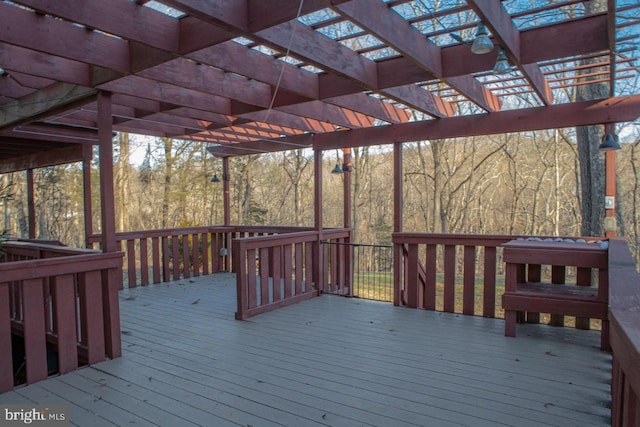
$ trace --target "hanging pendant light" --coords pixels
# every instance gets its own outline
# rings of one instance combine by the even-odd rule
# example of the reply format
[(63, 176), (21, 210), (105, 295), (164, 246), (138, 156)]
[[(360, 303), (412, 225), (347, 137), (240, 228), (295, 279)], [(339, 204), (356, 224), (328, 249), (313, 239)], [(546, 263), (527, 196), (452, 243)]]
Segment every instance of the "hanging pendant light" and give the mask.
[(621, 148), (619, 143), (619, 139), (617, 135), (609, 133), (605, 134), (599, 147), (599, 152), (604, 152), (616, 150), (620, 150)]
[(471, 52), (475, 54), (484, 54), (488, 53), (492, 51), (494, 46), (492, 42), (488, 36), (488, 33), (484, 24), (485, 23), (480, 22), (476, 33), (476, 37), (473, 43), (471, 48)]
[(496, 63), (492, 71), (496, 74), (504, 74), (510, 72), (510, 66), (508, 62), (508, 59), (504, 50), (501, 47), (497, 56)]
[(214, 174), (214, 175), (211, 179), (210, 181), (216, 183), (221, 182), (219, 178), (218, 179), (217, 174)]
[(336, 165), (331, 172), (333, 174), (341, 174), (343, 173), (343, 169), (341, 168), (339, 164), (336, 164)]

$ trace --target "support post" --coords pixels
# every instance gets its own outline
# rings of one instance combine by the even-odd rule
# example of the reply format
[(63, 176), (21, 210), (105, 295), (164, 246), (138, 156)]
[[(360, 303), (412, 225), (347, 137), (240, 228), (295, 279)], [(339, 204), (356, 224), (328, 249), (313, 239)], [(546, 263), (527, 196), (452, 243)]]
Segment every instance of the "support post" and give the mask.
[[(343, 227), (350, 230), (352, 226), (352, 208), (351, 185), (351, 161), (350, 148), (343, 148), (343, 164), (347, 166), (343, 172)], [(348, 290), (348, 295), (353, 297), (353, 261), (354, 259), (352, 246), (346, 245), (344, 253), (344, 261), (346, 269), (346, 282), (344, 285)], [(349, 231), (348, 243), (354, 243), (354, 230)]]
[(84, 219), (85, 241), (86, 248), (93, 248), (93, 245), (89, 241), (89, 237), (93, 235), (93, 219), (92, 202), (91, 179), (91, 164), (93, 156), (93, 146), (89, 144), (83, 144), (83, 185)]
[[(402, 143), (394, 143), (393, 162), (393, 174), (394, 178), (393, 191), (394, 210), (393, 223), (393, 232), (402, 232), (403, 228), (403, 160)], [(393, 260), (394, 265), (393, 270), (394, 295), (393, 299), (393, 303), (396, 307), (402, 305), (403, 259), (402, 248), (398, 245), (394, 245)]]
[(27, 194), (28, 216), (28, 233), (29, 239), (36, 239), (36, 226), (35, 209), (34, 194), (35, 190), (34, 181), (33, 169), (27, 169)]
[(223, 226), (230, 226), (230, 188), (229, 181), (230, 183), (229, 168), (229, 157), (222, 157), (222, 164), (223, 198)]
[(322, 213), (322, 168), (323, 164), (322, 160), (323, 152), (319, 149), (314, 149), (314, 228), (317, 233), (317, 240), (314, 246), (314, 256), (313, 275), (318, 293), (324, 292), (324, 272), (326, 267), (324, 264), (321, 242), (323, 238), (322, 233), (323, 222)]
[[(100, 176), (102, 252), (114, 252), (118, 250), (116, 239), (115, 226), (114, 173), (113, 167), (112, 114), (111, 94), (107, 92), (100, 92), (97, 99), (98, 109), (98, 129)], [(111, 269), (103, 272), (102, 277), (104, 328), (105, 349), (107, 356), (113, 359), (121, 356), (121, 346), (119, 304), (117, 290), (122, 288), (122, 278), (121, 269)]]
[[(606, 239), (616, 237), (617, 232), (616, 205), (616, 150), (604, 152), (605, 162), (605, 199), (613, 200), (613, 204), (609, 206), (605, 203), (605, 209), (604, 230)], [(605, 126), (605, 133), (615, 134), (615, 123), (607, 123)]]

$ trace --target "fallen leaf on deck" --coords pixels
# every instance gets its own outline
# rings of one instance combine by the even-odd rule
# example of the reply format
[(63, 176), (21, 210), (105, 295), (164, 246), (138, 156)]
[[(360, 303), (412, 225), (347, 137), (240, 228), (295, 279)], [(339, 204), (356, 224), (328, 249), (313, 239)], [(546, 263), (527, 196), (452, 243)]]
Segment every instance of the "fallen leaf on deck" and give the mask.
[(198, 299), (196, 300), (190, 304), (194, 305), (197, 304), (200, 300), (201, 299)]

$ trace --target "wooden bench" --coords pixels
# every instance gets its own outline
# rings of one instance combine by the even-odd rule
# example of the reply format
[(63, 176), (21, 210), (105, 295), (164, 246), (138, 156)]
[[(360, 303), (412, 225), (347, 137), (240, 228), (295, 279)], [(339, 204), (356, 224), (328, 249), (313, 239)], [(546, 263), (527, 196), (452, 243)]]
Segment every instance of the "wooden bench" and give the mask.
[[(539, 322), (539, 312), (552, 314), (551, 325), (564, 326), (564, 316), (576, 316), (576, 328), (589, 329), (589, 319), (593, 318), (602, 320), (601, 349), (609, 350), (608, 331), (608, 251), (596, 243), (574, 243), (519, 240), (509, 242), (504, 245), (504, 260), (506, 264), (505, 281), (505, 291), (501, 301), (505, 312), (505, 335), (516, 337), (516, 323), (520, 321)], [(576, 267), (575, 283), (566, 283), (567, 275), (567, 267)], [(549, 266), (551, 273), (551, 281), (541, 281), (542, 266)], [(591, 280), (597, 274), (597, 287)]]

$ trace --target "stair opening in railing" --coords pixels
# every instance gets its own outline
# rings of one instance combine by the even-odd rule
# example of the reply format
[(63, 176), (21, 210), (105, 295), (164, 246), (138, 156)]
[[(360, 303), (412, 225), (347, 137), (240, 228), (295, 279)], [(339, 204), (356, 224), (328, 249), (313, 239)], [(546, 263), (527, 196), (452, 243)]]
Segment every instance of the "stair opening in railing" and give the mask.
[[(328, 265), (329, 272), (324, 293), (335, 294), (378, 301), (393, 302), (393, 245), (385, 245), (365, 244), (342, 242), (330, 242), (324, 241), (325, 253), (325, 259)], [(340, 267), (345, 258), (351, 260), (344, 268), (344, 274), (339, 274)]]

